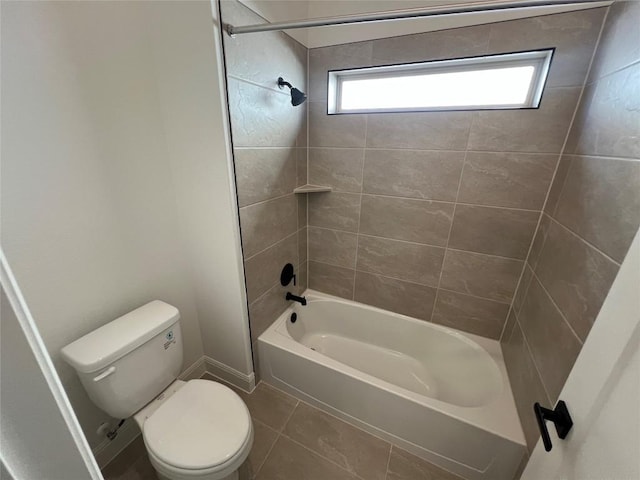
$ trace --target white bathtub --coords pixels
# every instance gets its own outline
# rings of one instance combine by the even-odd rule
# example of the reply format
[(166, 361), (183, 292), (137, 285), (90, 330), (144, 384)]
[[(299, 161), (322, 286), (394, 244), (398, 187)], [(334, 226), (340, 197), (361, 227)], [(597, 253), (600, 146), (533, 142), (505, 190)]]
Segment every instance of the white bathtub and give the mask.
[[(385, 439), (445, 469), (471, 480), (512, 480), (525, 452), (525, 442), (514, 403), (498, 342), (307, 289), (308, 306), (295, 305), (283, 313), (258, 339), (260, 371), (262, 380)], [(289, 318), (294, 311), (298, 315), (294, 324)]]

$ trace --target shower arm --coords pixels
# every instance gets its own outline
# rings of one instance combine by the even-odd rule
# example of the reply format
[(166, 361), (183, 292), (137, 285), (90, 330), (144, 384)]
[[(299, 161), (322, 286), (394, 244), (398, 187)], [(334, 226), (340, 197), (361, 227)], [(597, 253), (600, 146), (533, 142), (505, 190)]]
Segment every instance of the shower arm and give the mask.
[(594, 8), (611, 5), (613, 1), (573, 0), (517, 0), (506, 3), (502, 0), (496, 1), (492, 0), (484, 3), (465, 3), (454, 6), (439, 6), (399, 11), (390, 11), (375, 13), (334, 17), (328, 17), (305, 20), (278, 22), (243, 26), (237, 26), (227, 23), (223, 23), (225, 31), (232, 37), (239, 34), (317, 27), (326, 26), (377, 22), (393, 20), (429, 17), (433, 16), (450, 15), (501, 10), (509, 10), (529, 8), (570, 5), (583, 5), (587, 8)]
[(286, 81), (281, 77), (279, 77), (278, 80), (278, 86), (281, 87), (286, 86), (290, 88), (291, 89), (293, 88), (292, 84)]

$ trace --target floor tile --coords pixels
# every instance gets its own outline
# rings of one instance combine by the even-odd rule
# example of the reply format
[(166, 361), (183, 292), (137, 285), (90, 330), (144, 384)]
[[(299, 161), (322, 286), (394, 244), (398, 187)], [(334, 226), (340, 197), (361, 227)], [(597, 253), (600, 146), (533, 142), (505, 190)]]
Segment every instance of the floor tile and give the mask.
[(255, 419), (253, 420), (254, 432), (254, 437), (252, 449), (246, 462), (250, 474), (249, 478), (253, 478), (258, 472), (275, 442), (279, 433)]
[(266, 384), (261, 382), (251, 394), (241, 392), (240, 395), (247, 405), (253, 418), (277, 431), (281, 431), (294, 409), (298, 402), (295, 398), (284, 393)]
[(461, 478), (413, 455), (396, 447), (392, 448), (388, 469), (387, 480), (462, 480)]
[[(253, 393), (249, 394), (230, 385), (244, 400), (252, 413), (254, 429), (254, 442), (249, 456), (238, 471), (240, 480), (460, 480), (460, 478), (383, 441), (311, 406), (305, 404), (267, 384), (260, 383)], [(148, 459), (142, 438), (139, 437), (102, 471), (106, 480), (156, 480), (157, 476)], [(225, 383), (205, 373), (204, 378)]]
[(390, 444), (315, 408), (301, 402), (296, 408), (291, 418), (284, 429), (283, 434), (300, 443), (322, 456), (338, 464), (351, 473), (368, 480), (384, 480), (390, 448)]
[(102, 471), (105, 480), (142, 480), (151, 479), (155, 480), (156, 476), (149, 476), (150, 474), (155, 475), (155, 472), (148, 459), (145, 445), (141, 435), (140, 435), (115, 457)]
[(149, 460), (147, 454), (135, 461), (132, 467), (128, 474), (122, 477), (122, 480), (155, 480), (158, 478), (155, 470), (151, 464)]
[(105, 480), (157, 480), (157, 475), (146, 454), (126, 464), (125, 468), (115, 470), (108, 465), (102, 473)]
[(207, 373), (201, 378), (218, 382), (224, 384), (233, 390), (240, 396), (247, 406), (250, 411), (252, 418), (269, 427), (274, 430), (281, 431), (299, 401), (297, 399), (261, 381), (251, 394), (248, 393), (230, 384)]
[(280, 436), (257, 476), (256, 480), (357, 480), (355, 476), (325, 459), (313, 453), (302, 446), (283, 436)]

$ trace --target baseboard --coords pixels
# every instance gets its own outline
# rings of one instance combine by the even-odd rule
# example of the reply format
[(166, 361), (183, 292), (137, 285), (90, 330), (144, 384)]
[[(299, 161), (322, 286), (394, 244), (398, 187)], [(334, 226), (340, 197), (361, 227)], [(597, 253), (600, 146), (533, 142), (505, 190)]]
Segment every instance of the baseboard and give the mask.
[[(102, 469), (127, 447), (133, 441), (134, 441), (141, 432), (133, 418), (129, 418), (118, 431), (118, 435), (112, 440), (105, 438), (98, 446), (93, 449), (94, 456), (100, 468)], [(205, 357), (203, 356), (182, 372), (178, 377), (182, 380), (189, 380), (199, 378), (207, 371)]]
[(255, 375), (252, 371), (250, 374), (244, 374), (218, 361), (207, 356), (204, 356), (204, 360), (206, 364), (206, 369), (208, 373), (221, 379), (249, 393), (251, 393), (255, 387)]
[(98, 446), (93, 449), (93, 454), (99, 467), (102, 469), (109, 463), (132, 442), (134, 441), (141, 432), (133, 418), (129, 418), (118, 431), (118, 435), (112, 440), (105, 438)]
[(203, 374), (207, 371), (205, 357), (203, 356), (186, 369), (179, 375), (179, 379), (186, 381), (201, 378)]

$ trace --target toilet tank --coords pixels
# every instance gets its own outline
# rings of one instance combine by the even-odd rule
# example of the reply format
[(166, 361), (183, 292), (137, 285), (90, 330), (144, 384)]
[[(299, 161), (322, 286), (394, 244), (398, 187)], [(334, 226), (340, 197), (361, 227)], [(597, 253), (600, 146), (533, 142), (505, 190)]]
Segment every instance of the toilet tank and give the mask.
[(86, 391), (95, 404), (114, 418), (128, 418), (149, 402), (176, 379), (181, 370), (183, 358), (183, 350), (179, 311), (174, 307), (162, 301), (155, 300), (97, 329), (63, 348), (61, 353), (66, 362), (75, 368)]

